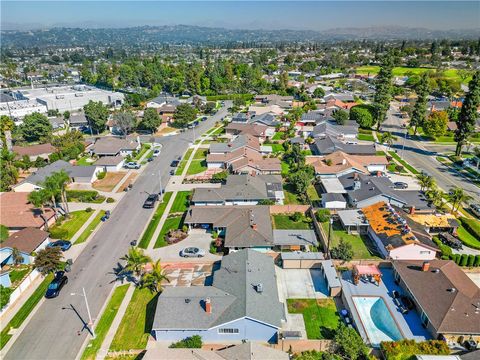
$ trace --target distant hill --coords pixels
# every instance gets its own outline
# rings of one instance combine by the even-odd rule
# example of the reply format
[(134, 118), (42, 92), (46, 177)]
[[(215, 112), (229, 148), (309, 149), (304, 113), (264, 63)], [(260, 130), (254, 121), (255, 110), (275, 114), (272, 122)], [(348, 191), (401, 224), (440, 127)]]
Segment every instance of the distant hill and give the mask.
[(57, 46), (139, 46), (163, 44), (216, 44), (239, 43), (270, 43), (293, 42), (326, 41), (357, 40), (365, 39), (372, 40), (398, 40), (461, 39), (475, 39), (480, 37), (480, 29), (468, 30), (431, 30), (420, 28), (388, 27), (353, 28), (341, 28), (322, 31), (300, 30), (243, 30), (180, 25), (173, 26), (151, 26), (124, 28), (56, 28), (24, 31), (14, 30), (1, 30), (2, 46), (9, 47), (29, 47), (36, 46), (40, 47)]

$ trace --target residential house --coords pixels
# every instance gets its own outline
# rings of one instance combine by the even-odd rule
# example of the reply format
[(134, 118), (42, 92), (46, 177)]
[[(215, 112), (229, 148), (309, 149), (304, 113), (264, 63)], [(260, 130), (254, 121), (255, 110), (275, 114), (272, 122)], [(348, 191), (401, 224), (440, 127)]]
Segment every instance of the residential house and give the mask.
[(44, 230), (49, 226), (54, 224), (55, 220), (55, 214), (53, 210), (49, 208), (45, 208), (43, 212), (28, 201), (28, 192), (6, 192), (0, 194), (0, 214), (1, 224), (7, 227), (10, 232), (18, 231), (27, 228), (31, 227)]
[(220, 188), (196, 188), (192, 198), (192, 204), (197, 206), (208, 205), (256, 205), (260, 202), (266, 200), (272, 201), (277, 204), (283, 204), (284, 196), (281, 177), (277, 175), (253, 175), (246, 174), (242, 175), (229, 175), (225, 184), (222, 184)]
[(334, 138), (352, 142), (358, 137), (358, 129), (359, 127), (357, 123), (353, 121), (348, 121), (345, 125), (341, 125), (337, 124), (335, 120), (324, 120), (317, 124), (313, 129), (310, 134), (306, 134), (315, 138), (325, 138), (328, 136)]
[(49, 143), (42, 144), (23, 146), (13, 146), (13, 152), (17, 154), (16, 158), (20, 159), (24, 156), (28, 156), (31, 161), (35, 161), (39, 157), (43, 159), (48, 159), (50, 154), (56, 152), (56, 148)]
[(35, 260), (31, 253), (37, 252), (45, 248), (50, 243), (49, 233), (37, 228), (28, 227), (11, 234), (6, 240), (0, 244), (0, 252), (1, 266), (13, 263), (12, 253), (13, 249), (17, 249), (22, 257), (22, 264), (31, 264)]
[(274, 229), (273, 234), (275, 249), (279, 250), (300, 251), (310, 252), (312, 248), (316, 248), (319, 244), (314, 230), (283, 229)]
[(54, 131), (65, 128), (65, 121), (63, 117), (63, 116), (59, 117), (51, 117), (48, 119)]
[(231, 124), (232, 123), (237, 123), (246, 124), (248, 123), (250, 118), (250, 114), (249, 112), (245, 113), (243, 112), (239, 112), (232, 116)]
[(322, 195), (321, 201), (323, 209), (324, 208), (331, 209), (345, 209), (347, 206), (347, 202), (345, 198), (342, 194), (336, 193), (325, 193), (323, 194)]
[(267, 113), (272, 114), (276, 116), (280, 116), (284, 114), (286, 110), (286, 109), (278, 105), (266, 105), (268, 106), (262, 105), (253, 105), (249, 106), (248, 111), (249, 113), (253, 113), (257, 116), (260, 116)]
[(58, 160), (53, 163), (49, 164), (42, 168), (37, 169), (37, 171), (33, 173), (13, 187), (13, 191), (18, 192), (31, 192), (41, 188), (40, 184), (55, 172), (65, 171), (69, 175), (72, 182), (75, 183), (79, 183), (90, 184), (97, 180), (97, 175), (101, 170), (94, 166), (75, 166), (63, 160)]
[(480, 342), (480, 289), (453, 261), (432, 259), (428, 261), (392, 261), (395, 279), (413, 301), (416, 306), (416, 310), (420, 317), (423, 325), (431, 334), (434, 339), (445, 339), (449, 344), (461, 342), (461, 339), (472, 339)]
[(260, 143), (263, 143), (268, 137), (273, 136), (274, 132), (270, 134), (267, 134), (268, 127), (264, 125), (248, 123), (232, 123), (234, 122), (228, 124), (225, 128), (226, 135), (232, 137), (240, 135), (249, 135), (258, 138)]
[(146, 107), (149, 108), (155, 108), (157, 109), (161, 107), (166, 104), (171, 104), (176, 106), (180, 104), (181, 103), (179, 99), (175, 97), (164, 94), (162, 94), (147, 102)]
[(446, 232), (456, 234), (457, 230), (460, 225), (456, 218), (451, 214), (444, 214), (434, 213), (430, 214), (415, 213), (406, 215), (411, 219), (425, 228), (428, 233), (433, 234), (437, 234), (442, 232)]
[(281, 124), (281, 122), (277, 119), (277, 115), (273, 113), (268, 112), (266, 113), (258, 114), (257, 116), (256, 112), (251, 118), (249, 122), (255, 124), (264, 125), (268, 127), (269, 129), (274, 131), (277, 125)]
[(435, 259), (438, 249), (421, 225), (415, 223), (402, 215), (402, 210), (384, 202), (379, 202), (372, 205), (362, 208), (362, 212), (369, 224), (368, 231), (368, 235), (376, 245), (379, 251), (384, 258), (396, 260), (430, 260)]
[(336, 213), (338, 217), (340, 222), (347, 233), (367, 234), (369, 225), (368, 221), (363, 213), (361, 209), (349, 209), (347, 210), (341, 210)]
[(273, 258), (269, 256), (250, 249), (246, 249), (228, 255), (222, 258), (220, 268), (213, 273), (212, 286), (174, 287), (168, 287), (159, 295), (153, 321), (152, 332), (156, 340), (177, 341), (198, 334), (205, 342), (259, 341), (277, 343), (279, 330), (285, 317), (283, 306), (279, 300)]
[(376, 155), (376, 149), (375, 144), (355, 144), (347, 142), (343, 142), (336, 137), (331, 135), (327, 135), (324, 137), (315, 139), (312, 148), (313, 153), (317, 155), (327, 155), (339, 150), (345, 153), (353, 155)]
[(256, 95), (254, 101), (255, 99), (255, 102), (263, 104), (268, 106), (269, 105), (276, 105), (282, 107), (280, 108), (288, 109), (292, 107), (293, 105), (293, 96), (283, 96), (275, 94), (270, 94), (268, 95)]
[(124, 156), (131, 155), (135, 151), (140, 150), (141, 146), (140, 142), (138, 138), (130, 137), (122, 138), (111, 136), (104, 137), (98, 138), (91, 148), (90, 153), (100, 157), (105, 156), (117, 156), (119, 155)]
[(69, 119), (68, 120), (68, 124), (70, 129), (73, 130), (79, 130), (84, 129), (89, 127), (89, 123), (84, 113), (79, 113), (75, 114), (71, 114)]
[(327, 155), (323, 157), (311, 156), (306, 157), (306, 163), (314, 167), (316, 175), (321, 178), (336, 177), (340, 177), (347, 174), (354, 173), (370, 174), (373, 173), (385, 173), (388, 162), (385, 156), (367, 155), (351, 155), (339, 150)]
[(120, 171), (123, 167), (124, 163), (124, 158), (120, 155), (116, 155), (118, 156), (105, 156), (101, 157), (96, 161), (94, 163), (95, 166), (101, 170), (99, 171), (106, 172), (116, 172)]

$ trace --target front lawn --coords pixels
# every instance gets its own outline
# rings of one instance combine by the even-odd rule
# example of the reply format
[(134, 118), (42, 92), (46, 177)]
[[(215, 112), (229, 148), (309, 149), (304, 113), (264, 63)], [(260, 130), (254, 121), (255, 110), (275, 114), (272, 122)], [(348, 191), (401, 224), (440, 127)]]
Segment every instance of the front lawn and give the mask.
[(358, 134), (358, 139), (361, 140), (366, 141), (370, 141), (374, 142), (375, 140), (374, 136), (371, 134), (360, 134), (362, 133)]
[(25, 276), (32, 271), (32, 267), (27, 265), (20, 265), (17, 267), (12, 267), (12, 268), (9, 274), (10, 280), (12, 285), (11, 288), (14, 289), (18, 286)]
[(59, 239), (70, 240), (82, 226), (90, 217), (94, 212), (88, 212), (84, 210), (79, 211), (71, 212), (69, 218), (64, 220), (60, 224), (56, 224), (49, 229), (51, 239)]
[(306, 216), (302, 214), (301, 219), (297, 222), (292, 219), (292, 214), (275, 214), (271, 216), (273, 220), (272, 223), (274, 229), (307, 229), (305, 230), (311, 229), (311, 222), (308, 221)]
[(191, 163), (187, 171), (187, 175), (192, 175), (200, 173), (206, 170), (207, 170), (206, 156), (208, 152), (208, 150), (202, 149), (198, 149), (195, 153)]
[(412, 173), (415, 175), (419, 174), (419, 173), (414, 167), (409, 164), (404, 160), (394, 151), (389, 151), (388, 153), (395, 159), (400, 163), (407, 169)]
[(161, 230), (154, 246), (154, 248), (158, 248), (161, 247), (166, 246), (168, 245), (165, 239), (166, 234), (171, 230), (173, 229), (177, 229), (180, 227), (182, 220), (182, 216), (173, 216), (175, 217), (171, 217), (167, 218)]
[(329, 298), (327, 299), (287, 299), (288, 311), (289, 313), (298, 314), (303, 314), (304, 321), (308, 339), (332, 339), (339, 324), (340, 320), (334, 300)]
[(189, 148), (186, 152), (179, 164), (176, 170), (175, 175), (181, 175), (187, 163), (187, 162), (191, 155), (193, 151), (193, 148)]
[[(332, 226), (330, 249), (336, 247), (342, 239), (351, 244), (354, 252), (353, 259), (378, 259), (374, 245), (367, 235), (362, 235), (348, 234), (342, 227), (340, 223), (334, 222)], [(325, 234), (328, 238), (329, 228), (329, 223), (327, 222), (321, 224), (323, 228)]]
[(466, 227), (463, 224), (458, 227), (457, 232), (458, 237), (460, 240), (464, 245), (474, 249), (480, 249), (480, 238), (478, 238), (472, 233), (468, 231)]
[(158, 294), (152, 293), (147, 289), (136, 288), (122, 320), (117, 330), (109, 350), (116, 351), (140, 349), (145, 349), (152, 327)]
[(100, 349), (105, 337), (106, 336), (124, 298), (128, 289), (129, 284), (119, 286), (114, 290), (113, 294), (104, 311), (100, 319), (95, 328), (96, 338), (92, 340), (90, 340), (81, 357), (82, 360), (87, 359), (95, 360), (97, 353)]
[(77, 239), (74, 244), (79, 244), (85, 242), (92, 233), (97, 227), (101, 221), (101, 218), (105, 215), (105, 211), (101, 210), (97, 215), (90, 223), (83, 232)]
[(123, 179), (126, 174), (127, 173), (121, 172), (107, 172), (104, 178), (100, 180), (95, 181), (92, 186), (94, 189), (106, 192), (111, 192), (119, 182)]
[(181, 191), (177, 193), (169, 213), (182, 213), (186, 211), (189, 205), (189, 201), (188, 197), (192, 195), (192, 191)]
[(139, 241), (138, 247), (146, 249), (148, 246), (154, 233), (156, 228), (157, 228), (161, 218), (170, 199), (172, 194), (171, 192), (166, 192), (163, 197), (163, 200), (158, 206), (153, 216), (141, 238), (140, 243)]
[(272, 138), (272, 140), (281, 140), (283, 135), (284, 135), (284, 132), (279, 131), (277, 132), (276, 132)]

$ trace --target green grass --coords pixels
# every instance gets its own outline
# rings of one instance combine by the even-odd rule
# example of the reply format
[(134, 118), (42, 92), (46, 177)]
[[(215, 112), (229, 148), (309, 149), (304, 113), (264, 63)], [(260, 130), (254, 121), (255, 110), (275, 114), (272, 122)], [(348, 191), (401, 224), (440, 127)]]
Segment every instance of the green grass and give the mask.
[(100, 349), (102, 344), (119, 309), (128, 289), (129, 284), (125, 284), (127, 285), (118, 286), (114, 291), (111, 298), (108, 303), (100, 319), (95, 328), (96, 338), (92, 340), (90, 340), (82, 355), (81, 360), (95, 360), (97, 353)]
[(91, 159), (92, 158), (88, 155), (82, 157), (76, 161), (76, 165), (81, 166), (89, 166), (93, 164), (93, 160), (92, 162), (86, 160)]
[(281, 140), (283, 135), (286, 133), (279, 131), (277, 132), (276, 132), (272, 138), (272, 140)]
[(285, 151), (283, 145), (281, 144), (267, 144), (264, 146), (271, 146), (272, 148), (272, 152), (275, 153), (283, 152)]
[(409, 164), (404, 160), (396, 153), (393, 151), (388, 151), (389, 155), (390, 155), (400, 163), (407, 169), (412, 173), (415, 175), (419, 174), (419, 173), (414, 167)]
[(170, 213), (182, 213), (186, 211), (188, 207), (189, 200), (187, 199), (191, 194), (192, 196), (192, 191), (181, 191), (177, 193), (177, 194), (171, 208)]
[(374, 142), (375, 140), (374, 136), (371, 134), (358, 134), (358, 139), (361, 140), (366, 141), (370, 141)]
[(206, 149), (198, 149), (195, 153), (193, 159), (194, 160), (201, 160), (205, 159), (208, 153), (208, 150)]
[(313, 155), (312, 151), (310, 150), (302, 150), (302, 154), (306, 156), (310, 156)]
[(147, 289), (136, 288), (122, 320), (117, 330), (111, 345), (110, 351), (118, 351), (136, 349), (143, 349), (146, 347), (148, 338), (151, 332), (158, 294), (152, 293)]
[[(431, 71), (435, 72), (435, 68), (424, 68), (416, 67), (412, 68), (408, 67), (394, 67), (392, 73), (393, 71), (393, 76), (404, 76), (408, 74), (414, 74), (418, 75), (423, 73), (427, 71)], [(361, 66), (356, 69), (356, 73), (365, 75), (369, 74), (373, 75), (378, 74), (380, 67), (378, 66)], [(460, 81), (460, 78), (456, 69), (449, 69), (443, 72), (446, 78), (453, 79)], [(467, 83), (471, 80), (471, 76), (464, 81)]]
[(171, 217), (167, 218), (161, 230), (154, 246), (154, 248), (157, 248), (162, 247), (168, 245), (165, 239), (165, 235), (167, 234), (169, 230), (173, 229), (177, 229), (180, 227), (182, 220), (182, 216), (174, 216), (176, 217)]
[(305, 230), (311, 229), (311, 223), (307, 222), (307, 218), (303, 215), (300, 221), (296, 222), (291, 219), (291, 214), (273, 214), (272, 217), (272, 224), (274, 229), (296, 229)]
[(140, 241), (138, 247), (146, 249), (148, 246), (154, 233), (156, 228), (157, 228), (164, 211), (172, 195), (172, 192), (166, 192), (163, 197), (163, 202), (159, 204), (151, 220), (142, 236)]
[(213, 129), (209, 134), (210, 136), (219, 135), (223, 133), (224, 133), (224, 130), (225, 132), (223, 125), (222, 127), (216, 128)]
[(458, 237), (462, 243), (466, 246), (473, 248), (480, 249), (480, 241), (473, 235), (464, 228), (466, 227), (461, 226), (457, 229), (457, 233)]
[(308, 339), (331, 339), (334, 337), (335, 331), (338, 327), (340, 322), (340, 318), (335, 303), (333, 299), (287, 299), (288, 313), (303, 314), (304, 321)]
[[(80, 211), (70, 212), (70, 218), (64, 221), (58, 225), (56, 224), (49, 229), (51, 239), (57, 239), (61, 238), (66, 240), (70, 240), (81, 227), (90, 217), (94, 212), (87, 212), (84, 210)], [(66, 230), (65, 236), (63, 235)]]
[(321, 200), (321, 196), (319, 194), (316, 188), (312, 183), (307, 189), (307, 194), (309, 197), (310, 201), (317, 201)]
[(9, 334), (11, 329), (18, 329), (22, 324), (41, 299), (42, 299), (49, 284), (53, 278), (53, 274), (49, 274), (42, 282), (20, 309), (10, 321), (2, 330), (0, 334), (0, 349), (3, 349), (6, 344), (10, 339), (13, 336)]
[[(378, 258), (375, 253), (375, 249), (374, 245), (371, 241), (366, 235), (362, 235), (348, 234), (337, 221), (332, 226), (331, 239), (330, 248), (336, 247), (342, 239), (351, 244), (354, 252), (353, 259), (376, 259)], [(323, 228), (325, 235), (328, 236), (329, 230), (329, 223), (327, 222), (321, 224)]]
[(285, 195), (284, 204), (286, 205), (297, 204), (302, 204), (302, 203), (298, 198), (298, 197), (294, 192), (292, 188), (292, 185), (288, 183), (287, 183), (283, 185), (284, 195)]
[(282, 160), (281, 163), (281, 175), (284, 177), (288, 176), (288, 175), (290, 171), (290, 167), (287, 163)]
[(101, 221), (101, 218), (105, 215), (105, 211), (101, 210), (97, 215), (91, 222), (84, 231), (77, 239), (74, 244), (79, 244), (85, 242), (92, 233), (97, 227)]
[(135, 155), (134, 160), (139, 161), (143, 155), (150, 149), (150, 146), (146, 144), (143, 144), (140, 150), (136, 156)]
[(386, 153), (383, 151), (376, 151), (376, 155), (379, 156), (386, 156)]
[(188, 169), (186, 175), (192, 175), (197, 174), (203, 172), (207, 170), (207, 164), (205, 159), (201, 160), (192, 160)]
[(31, 272), (32, 268), (31, 266), (25, 265), (21, 265), (17, 267), (13, 267), (13, 268), (9, 273), (10, 280), (12, 285), (11, 288), (14, 289), (19, 285), (21, 280), (29, 273)]
[(182, 174), (187, 162), (191, 155), (193, 151), (193, 148), (189, 148), (183, 157), (183, 158), (180, 162), (176, 170), (175, 175), (180, 175)]

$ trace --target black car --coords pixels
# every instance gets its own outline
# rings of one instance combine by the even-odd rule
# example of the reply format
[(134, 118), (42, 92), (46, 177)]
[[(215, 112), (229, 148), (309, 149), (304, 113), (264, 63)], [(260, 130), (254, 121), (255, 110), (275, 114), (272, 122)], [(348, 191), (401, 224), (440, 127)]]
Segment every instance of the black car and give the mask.
[(179, 163), (179, 161), (175, 160), (171, 162), (170, 166), (173, 167), (177, 167)]
[(70, 241), (64, 240), (58, 240), (48, 244), (47, 247), (52, 247), (50, 248), (57, 247), (61, 248), (62, 251), (66, 251), (71, 248), (72, 244)]
[(156, 200), (157, 202), (159, 198), (158, 194), (150, 194), (147, 198), (144, 203), (143, 208), (153, 208), (155, 204)]
[(175, 170), (171, 169), (173, 170), (170, 170), (170, 174), (171, 176), (175, 175)]
[(408, 188), (408, 184), (404, 182), (395, 182), (394, 185), (396, 189), (406, 189)]
[(49, 285), (45, 294), (46, 299), (47, 298), (54, 298), (58, 296), (60, 292), (64, 285), (68, 283), (68, 279), (64, 271), (58, 271), (55, 275), (55, 277)]

